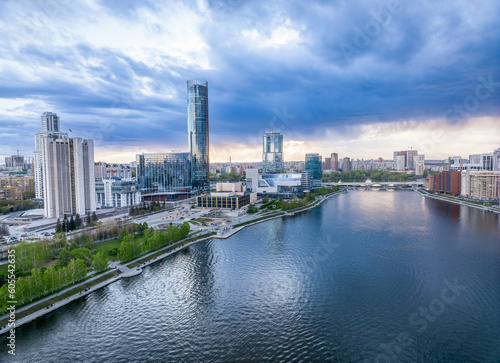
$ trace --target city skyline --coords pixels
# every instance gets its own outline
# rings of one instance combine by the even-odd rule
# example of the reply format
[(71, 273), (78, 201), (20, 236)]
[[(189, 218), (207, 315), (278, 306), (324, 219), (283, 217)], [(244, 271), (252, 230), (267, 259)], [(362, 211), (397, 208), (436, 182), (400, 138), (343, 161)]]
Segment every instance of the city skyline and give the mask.
[(39, 130), (39, 115), (48, 111), (59, 115), (64, 132), (70, 132), (70, 136), (95, 139), (95, 159), (111, 162), (131, 162), (136, 154), (185, 150), (185, 79), (207, 79), (211, 86), (210, 115), (210, 153), (212, 162), (224, 162), (231, 156), (236, 163), (261, 160), (260, 139), (266, 131), (280, 132), (285, 136), (284, 161), (303, 160), (306, 153), (318, 153), (325, 157), (333, 152), (352, 158), (391, 158), (393, 150), (416, 148), (430, 159), (443, 159), (449, 156), (481, 153), (498, 147), (500, 128), (498, 55), (500, 51), (498, 26), (495, 17), (500, 5), (492, 1), (475, 4), (463, 1), (443, 2), (438, 6), (402, 2), (374, 3), (363, 1), (329, 5), (318, 2), (306, 8), (296, 3), (290, 5), (221, 0), (208, 4), (204, 2), (152, 4), (145, 2), (135, 3), (125, 8), (113, 3), (96, 2), (79, 4), (55, 2), (46, 7), (28, 6), (22, 2), (6, 1), (0, 17), (2, 54), (0, 58), (3, 82), (0, 93), (1, 158), (16, 154), (16, 150), (27, 157), (32, 157), (32, 134)]

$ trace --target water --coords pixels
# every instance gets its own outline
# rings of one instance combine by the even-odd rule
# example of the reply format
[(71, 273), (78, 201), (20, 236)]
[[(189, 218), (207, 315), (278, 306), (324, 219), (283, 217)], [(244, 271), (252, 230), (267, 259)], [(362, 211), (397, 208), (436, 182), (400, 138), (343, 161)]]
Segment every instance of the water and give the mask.
[[(146, 361), (179, 362), (241, 361), (384, 362), (500, 362), (500, 216), (475, 209), (424, 198), (413, 192), (393, 191), (354, 191), (330, 199), (321, 206), (296, 216), (273, 220), (246, 229), (226, 240), (217, 240), (201, 243), (147, 268), (137, 277), (120, 281), (18, 329), (16, 358), (8, 357), (5, 346), (0, 353), (0, 361), (39, 362), (142, 362)], [(446, 290), (447, 285), (458, 285), (454, 290)]]

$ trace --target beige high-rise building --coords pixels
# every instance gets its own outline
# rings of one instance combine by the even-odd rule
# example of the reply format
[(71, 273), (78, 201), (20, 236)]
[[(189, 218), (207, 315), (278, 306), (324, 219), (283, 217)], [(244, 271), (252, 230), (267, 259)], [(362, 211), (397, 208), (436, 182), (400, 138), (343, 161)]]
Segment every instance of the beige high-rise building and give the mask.
[(496, 200), (500, 199), (500, 171), (471, 170), (466, 171), (462, 171), (461, 191), (461, 195), (468, 198), (485, 201)]
[(424, 173), (425, 160), (425, 156), (423, 155), (415, 155), (414, 157), (414, 161), (415, 175), (418, 176), (422, 176)]
[(61, 218), (65, 215), (85, 214), (96, 210), (94, 156), (94, 146), (93, 141), (79, 138), (70, 138), (54, 139), (49, 136), (41, 137), (41, 153), (43, 177), (44, 205), (44, 213), (47, 218)]

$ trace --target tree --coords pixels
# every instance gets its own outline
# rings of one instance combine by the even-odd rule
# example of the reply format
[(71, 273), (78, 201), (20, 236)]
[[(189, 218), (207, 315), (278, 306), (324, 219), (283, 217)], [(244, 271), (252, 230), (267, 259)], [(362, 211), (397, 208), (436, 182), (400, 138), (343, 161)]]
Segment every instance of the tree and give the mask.
[(9, 236), (10, 234), (8, 227), (5, 223), (1, 223), (0, 226), (0, 236)]
[(102, 252), (98, 252), (91, 258), (93, 259), (92, 263), (92, 267), (98, 272), (102, 271), (107, 268), (108, 264), (108, 260), (104, 255)]
[(247, 209), (247, 213), (249, 214), (253, 214), (257, 212), (258, 212), (258, 208), (253, 205), (254, 204), (249, 204), (249, 205)]
[(180, 232), (181, 238), (183, 238), (187, 237), (190, 231), (190, 224), (187, 222), (183, 222), (180, 228)]
[(75, 229), (78, 229), (82, 226), (82, 222), (81, 218), (79, 214), (76, 214), (75, 221)]
[(73, 217), (74, 216), (71, 216), (68, 226), (68, 230), (72, 230), (76, 229), (75, 221)]
[(60, 219), (57, 219), (56, 226), (56, 233), (64, 232), (63, 226), (62, 225)]
[(98, 218), (95, 211), (94, 211), (92, 215), (92, 222), (95, 223), (98, 221)]
[(86, 220), (87, 226), (90, 226), (92, 223), (92, 218), (90, 212), (88, 212), (87, 215)]
[(91, 251), (87, 248), (83, 247), (79, 248), (78, 248), (71, 251), (70, 252), (74, 260), (80, 259), (81, 260), (85, 262), (87, 266), (91, 265), (93, 260), (92, 257)]
[(66, 232), (69, 230), (69, 224), (67, 216), (68, 215), (64, 215), (63, 222), (63, 231)]
[(64, 267), (65, 266), (71, 261), (73, 256), (68, 248), (62, 248), (59, 252), (58, 257), (59, 261), (59, 265)]

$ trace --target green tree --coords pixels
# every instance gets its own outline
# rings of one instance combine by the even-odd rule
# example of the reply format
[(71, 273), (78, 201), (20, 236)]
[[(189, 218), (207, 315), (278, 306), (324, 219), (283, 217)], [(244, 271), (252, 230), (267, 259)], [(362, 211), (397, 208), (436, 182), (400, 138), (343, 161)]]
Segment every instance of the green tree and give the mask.
[(60, 219), (57, 219), (56, 226), (56, 233), (64, 232), (63, 226), (62, 225)]
[(66, 215), (65, 214), (62, 222), (63, 233), (64, 232), (68, 232), (69, 230), (69, 223), (68, 219)]
[(72, 259), (73, 256), (68, 248), (63, 248), (59, 250), (58, 257), (59, 261), (59, 265), (63, 267), (67, 265)]
[(77, 229), (81, 228), (82, 224), (82, 222), (81, 218), (79, 214), (76, 214), (75, 221), (75, 229)]
[(72, 230), (71, 231), (76, 229), (75, 219), (74, 221), (73, 215), (72, 215), (69, 222), (68, 226), (68, 230)]
[(93, 257), (92, 266), (95, 270), (99, 272), (104, 270), (107, 268), (108, 264), (108, 260), (104, 255), (102, 252), (97, 252)]
[(70, 251), (73, 260), (75, 260), (79, 259), (85, 262), (88, 267), (92, 264), (92, 256), (91, 252), (88, 248), (82, 247), (81, 247)]
[(93, 225), (92, 224), (92, 218), (90, 212), (88, 212), (87, 215), (86, 220), (87, 226)]
[(0, 236), (9, 236), (10, 234), (8, 226), (4, 223), (1, 223), (0, 226)]
[(95, 211), (94, 211), (92, 215), (92, 222), (95, 223), (98, 221), (98, 218)]
[(183, 238), (187, 237), (190, 231), (190, 224), (187, 222), (183, 222), (180, 228), (180, 232), (181, 238)]

